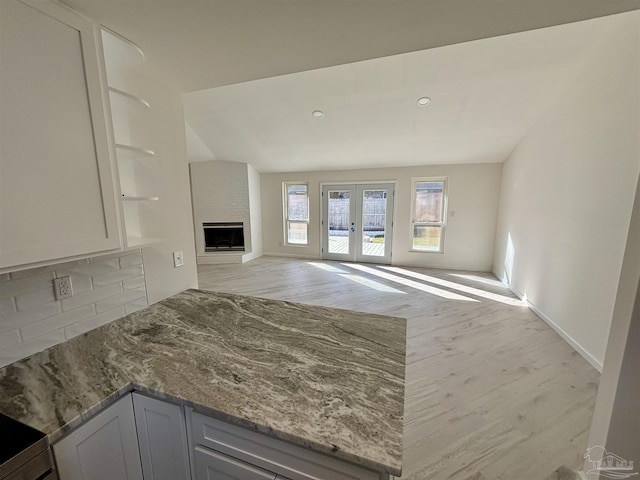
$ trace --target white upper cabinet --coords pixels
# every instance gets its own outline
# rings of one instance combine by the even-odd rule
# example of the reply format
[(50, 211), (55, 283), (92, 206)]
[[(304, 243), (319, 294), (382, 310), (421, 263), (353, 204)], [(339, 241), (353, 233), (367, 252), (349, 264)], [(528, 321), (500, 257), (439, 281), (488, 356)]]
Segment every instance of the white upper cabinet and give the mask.
[(0, 0), (0, 149), (0, 271), (48, 263), (57, 260), (122, 249), (119, 216), (119, 202), (114, 185), (114, 174), (105, 106), (108, 94), (99, 44), (99, 30), (90, 21), (61, 5), (53, 2), (30, 0)]

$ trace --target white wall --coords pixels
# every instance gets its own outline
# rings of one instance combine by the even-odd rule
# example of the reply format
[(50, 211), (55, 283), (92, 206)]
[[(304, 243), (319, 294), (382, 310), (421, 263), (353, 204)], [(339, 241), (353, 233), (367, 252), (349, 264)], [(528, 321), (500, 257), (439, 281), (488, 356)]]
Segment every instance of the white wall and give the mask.
[[(125, 215), (128, 235), (156, 238), (163, 240), (142, 249), (146, 275), (149, 303), (153, 303), (197, 285), (196, 259), (194, 246), (184, 113), (182, 95), (176, 91), (163, 85), (156, 77), (145, 77), (140, 70), (140, 65), (120, 64), (117, 57), (125, 53), (108, 41), (105, 45), (106, 70), (109, 86), (134, 94), (146, 100), (150, 105), (150, 111), (133, 113), (128, 108), (125, 115), (121, 113), (113, 116), (114, 138), (116, 142), (148, 148), (155, 152), (154, 157), (129, 160), (120, 157), (117, 163), (122, 193), (144, 196), (157, 196), (159, 201), (125, 202)], [(173, 255), (174, 251), (182, 251), (184, 266), (174, 268)], [(205, 154), (198, 148), (198, 154)]]
[[(492, 264), (496, 217), (502, 165), (498, 163), (488, 164), (428, 166), (416, 167), (287, 173), (261, 174), (264, 251), (266, 255), (272, 254), (316, 258), (321, 257), (321, 204), (320, 183), (343, 182), (396, 181), (395, 212), (392, 259), (392, 264), (485, 271), (489, 271)], [(449, 177), (449, 211), (455, 210), (455, 216), (449, 218), (446, 229), (445, 254), (410, 252), (411, 242), (411, 177)], [(309, 182), (310, 209), (309, 246), (283, 246), (283, 223), (282, 182)]]
[(250, 213), (251, 247), (251, 254), (246, 260), (257, 258), (263, 254), (263, 237), (261, 195), (261, 184), (260, 175), (251, 165), (247, 166)]
[[(0, 275), (0, 367), (21, 359), (147, 306), (141, 251), (137, 250), (26, 270)], [(69, 275), (71, 279), (74, 297), (57, 301), (54, 294), (53, 279)]]
[[(160, 84), (155, 79), (129, 78), (134, 91), (151, 103), (150, 123), (147, 133), (149, 142), (144, 145), (152, 145), (155, 155), (152, 160), (140, 162), (136, 181), (144, 185), (146, 189), (160, 198), (145, 210), (145, 222), (154, 236), (162, 238), (162, 242), (142, 249), (143, 253), (149, 303), (154, 303), (189, 288), (197, 287), (197, 277), (193, 230), (193, 221), (190, 196), (189, 174), (186, 150), (185, 128), (182, 96), (177, 92)], [(183, 251), (184, 266), (174, 269), (173, 251)]]
[(534, 309), (595, 365), (603, 363), (640, 164), (638, 13), (617, 16), (619, 26), (611, 37), (603, 40), (587, 67), (527, 134), (504, 164), (493, 273), (509, 282), (513, 290), (525, 295)]
[[(589, 446), (599, 445), (640, 466), (640, 417), (638, 413), (638, 402), (640, 398), (640, 323), (640, 246), (640, 177), (639, 177), (629, 232), (625, 251), (606, 354), (606, 360), (603, 367), (589, 440)], [(589, 470), (592, 466), (585, 462), (585, 471)]]

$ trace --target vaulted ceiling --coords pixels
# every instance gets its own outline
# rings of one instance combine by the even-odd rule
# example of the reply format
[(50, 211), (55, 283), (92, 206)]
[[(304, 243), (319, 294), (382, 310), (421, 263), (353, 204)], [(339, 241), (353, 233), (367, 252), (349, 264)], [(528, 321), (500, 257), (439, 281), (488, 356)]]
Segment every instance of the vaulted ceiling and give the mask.
[(66, 4), (138, 44), (146, 52), (148, 73), (185, 92), (403, 53), (577, 21), (640, 8), (640, 0), (61, 0)]
[[(147, 53), (144, 73), (185, 93), (185, 115), (190, 146), (198, 145), (203, 157), (249, 163), (262, 172), (405, 166), (410, 165), (503, 162), (539, 117), (579, 75), (591, 53), (615, 29), (621, 15), (610, 14), (640, 8), (640, 0), (403, 0), (259, 0), (64, 0), (70, 6), (137, 43)], [(415, 101), (423, 95), (432, 98), (429, 106), (418, 106)], [(313, 110), (323, 110), (324, 118), (312, 117)]]
[[(218, 159), (250, 163), (261, 172), (405, 166), (431, 164), (490, 163), (504, 161), (533, 124), (578, 76), (593, 52), (617, 27), (616, 16), (448, 46), (209, 89), (185, 94), (185, 118), (192, 129)], [(425, 95), (431, 99), (430, 105), (420, 106), (416, 101)], [(315, 118), (311, 112), (321, 110), (325, 117)]]

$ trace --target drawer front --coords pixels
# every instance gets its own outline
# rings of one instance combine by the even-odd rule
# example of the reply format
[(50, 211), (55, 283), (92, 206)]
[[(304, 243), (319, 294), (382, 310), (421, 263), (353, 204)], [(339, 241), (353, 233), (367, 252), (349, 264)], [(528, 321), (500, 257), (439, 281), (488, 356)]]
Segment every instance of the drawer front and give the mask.
[(196, 476), (196, 480), (275, 480), (275, 474), (258, 468), (233, 458), (217, 452), (200, 447), (196, 447), (195, 452)]
[(192, 420), (193, 445), (201, 445), (259, 467), (291, 480), (380, 480), (380, 474), (341, 460), (284, 442), (250, 430), (234, 426), (224, 422), (193, 412), (191, 416)]

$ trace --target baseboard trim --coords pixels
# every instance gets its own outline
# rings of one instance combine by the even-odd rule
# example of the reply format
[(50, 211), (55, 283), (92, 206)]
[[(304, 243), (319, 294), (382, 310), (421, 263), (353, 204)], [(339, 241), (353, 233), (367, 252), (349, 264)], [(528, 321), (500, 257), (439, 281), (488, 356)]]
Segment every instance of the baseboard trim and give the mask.
[(265, 252), (264, 251), (263, 256), (280, 257), (291, 258), (310, 259), (319, 260), (320, 258), (319, 256), (309, 255), (296, 254), (282, 253), (277, 253)]
[(513, 293), (520, 299), (525, 301), (529, 309), (531, 310), (554, 330), (559, 335), (568, 343), (591, 365), (599, 372), (602, 373), (602, 364), (587, 351), (565, 331), (548, 316), (534, 304), (527, 299), (523, 299), (524, 295), (511, 286), (505, 284), (509, 289)]

